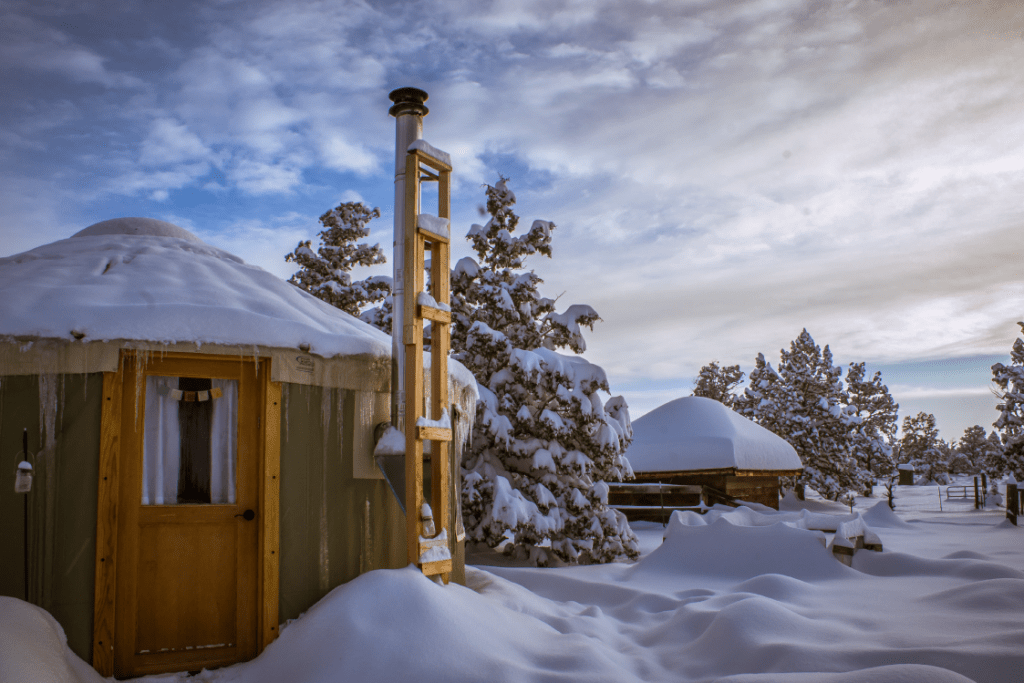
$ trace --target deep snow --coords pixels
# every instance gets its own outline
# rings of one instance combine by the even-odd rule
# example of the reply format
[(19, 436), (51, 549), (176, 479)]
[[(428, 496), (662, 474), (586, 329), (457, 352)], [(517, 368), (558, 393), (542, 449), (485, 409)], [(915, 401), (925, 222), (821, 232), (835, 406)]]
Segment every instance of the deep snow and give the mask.
[[(883, 540), (884, 552), (857, 551), (851, 569), (838, 562), (823, 544), (831, 532), (802, 527), (834, 528), (852, 515), (846, 506), (817, 499), (799, 502), (787, 497), (779, 513), (759, 509), (713, 510), (703, 518), (681, 515), (667, 528), (651, 523), (635, 524), (645, 552), (639, 563), (541, 569), (506, 566), (498, 554), (470, 556), (496, 565), (467, 567), (468, 587), (435, 585), (413, 569), (373, 571), (333, 591), (302, 617), (284, 628), (279, 639), (254, 661), (197, 675), (194, 680), (207, 682), (446, 681), (725, 681), (737, 683), (999, 682), (1017, 680), (1024, 668), (1024, 530), (1005, 523), (1002, 510), (974, 511), (970, 505), (944, 503), (944, 513), (921, 510), (937, 497), (935, 487), (899, 487), (896, 514), (887, 509), (879, 488), (879, 497), (857, 500), (855, 512)], [(102, 680), (64, 647), (59, 626), (42, 611), (10, 597), (0, 600), (0, 681), (91, 683)], [(139, 679), (145, 681), (178, 680), (178, 675)]]

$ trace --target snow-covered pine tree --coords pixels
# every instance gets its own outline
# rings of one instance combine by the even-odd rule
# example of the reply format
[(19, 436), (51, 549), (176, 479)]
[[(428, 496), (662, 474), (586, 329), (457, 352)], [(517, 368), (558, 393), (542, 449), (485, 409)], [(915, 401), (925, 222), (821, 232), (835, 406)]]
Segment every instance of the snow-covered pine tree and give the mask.
[(898, 426), (898, 406), (882, 380), (881, 372), (876, 372), (870, 381), (865, 379), (865, 363), (851, 363), (846, 373), (846, 405), (856, 410), (853, 414), (860, 418), (860, 423), (854, 425), (851, 437), (854, 456), (859, 460), (860, 468), (871, 475), (864, 490), (865, 495), (871, 496), (875, 479), (886, 477), (893, 473), (896, 465), (892, 446)]
[(695, 380), (695, 385), (692, 395), (710, 398), (720, 402), (728, 407), (732, 407), (735, 400), (734, 389), (742, 380), (745, 374), (740, 369), (739, 365), (721, 367), (717, 361), (712, 361), (710, 364), (703, 366)]
[[(998, 406), (1000, 414), (994, 425), (1000, 436), (1004, 448), (993, 474), (999, 476), (1011, 472), (1018, 481), (1024, 481), (1024, 341), (1019, 336), (1012, 345), (1010, 366), (999, 363), (992, 366), (993, 380), (998, 387), (1001, 401)], [(1024, 331), (1024, 322), (1017, 323)]]
[(966, 429), (964, 434), (954, 447), (955, 459), (950, 462), (950, 471), (959, 474), (976, 474), (989, 471), (990, 463), (998, 462), (1002, 447), (997, 435), (993, 432), (989, 435), (981, 425), (975, 425)]
[(524, 267), (525, 257), (539, 252), (550, 257), (552, 223), (537, 220), (525, 234), (514, 236), (518, 219), (512, 208), (516, 200), (504, 177), (486, 189), (489, 223), (473, 226), (467, 235), (479, 259), (462, 258), (452, 273), (453, 355), (475, 374), (481, 393), (472, 440), (463, 461), (463, 513), (468, 539), (494, 547), (513, 537), (507, 551), (538, 564), (603, 562), (639, 556), (637, 540), (622, 514), (607, 506), (608, 483), (633, 477), (624, 453), (632, 437), (628, 408), (620, 396), (602, 403), (598, 391), (610, 391), (602, 369), (577, 356), (557, 353), (555, 349), (567, 347), (578, 354), (586, 350), (581, 328), (590, 328), (599, 317), (592, 307), (577, 304), (558, 314), (553, 300), (542, 297), (536, 289), (543, 280)]
[(860, 466), (854, 450), (852, 435), (861, 422), (856, 406), (851, 405), (841, 380), (841, 368), (833, 366), (829, 347), (819, 348), (805, 328), (787, 351), (782, 349), (778, 372), (765, 361), (763, 354), (758, 354), (748, 387), (736, 401), (736, 410), (787, 440), (796, 450), (804, 465), (804, 471), (794, 484), (809, 486), (826, 498), (837, 500), (848, 492), (862, 492), (872, 481), (872, 475)]
[[(372, 276), (360, 281), (353, 282), (349, 273), (356, 266), (370, 266), (387, 262), (379, 243), (372, 246), (356, 243), (369, 235), (368, 221), (380, 216), (379, 208), (370, 209), (361, 202), (347, 202), (325, 213), (318, 219), (324, 229), (319, 234), (321, 244), (315, 253), (312, 249), (310, 240), (300, 242), (293, 252), (285, 256), (285, 261), (296, 263), (300, 268), (288, 281), (322, 300), (350, 314), (390, 332), (390, 297), (393, 279), (388, 276)], [(377, 307), (362, 311), (367, 304), (383, 304)]]
[(903, 422), (901, 438), (897, 456), (900, 463), (909, 463), (913, 465), (916, 473), (926, 482), (930, 481), (940, 484), (949, 484), (947, 460), (950, 450), (948, 445), (940, 439), (934, 414), (920, 412), (914, 417), (906, 416)]
[(1005, 448), (999, 435), (996, 431), (989, 432), (988, 441), (990, 447), (989, 456), (983, 464), (983, 471), (998, 476), (1002, 470), (1005, 454)]

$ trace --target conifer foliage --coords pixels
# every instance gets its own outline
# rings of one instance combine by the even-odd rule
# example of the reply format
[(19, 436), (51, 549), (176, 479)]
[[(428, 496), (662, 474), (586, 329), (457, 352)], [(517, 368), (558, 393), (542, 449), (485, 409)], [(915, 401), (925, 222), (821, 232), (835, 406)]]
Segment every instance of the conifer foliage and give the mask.
[[(1024, 341), (1019, 336), (1014, 342), (1011, 349), (1011, 365), (999, 363), (992, 366), (993, 379), (998, 388), (1001, 401), (998, 406), (1000, 414), (994, 425), (999, 434), (1005, 449), (993, 474), (1002, 475), (1011, 472), (1018, 481), (1024, 481)], [(1024, 330), (1024, 321), (1017, 324)]]
[(949, 465), (950, 472), (958, 474), (977, 474), (981, 472), (990, 472), (995, 473), (1000, 470), (1003, 447), (996, 433), (992, 432), (987, 435), (985, 429), (980, 425), (975, 425), (966, 429), (964, 434), (954, 447), (954, 456)]
[(735, 399), (733, 391), (741, 382), (745, 374), (740, 369), (739, 365), (721, 367), (716, 360), (711, 363), (702, 367), (699, 374), (695, 380), (695, 386), (692, 395), (709, 398), (720, 402), (728, 407), (732, 407)]
[(898, 405), (883, 382), (881, 373), (876, 371), (870, 380), (865, 379), (866, 368), (864, 363), (851, 363), (846, 374), (846, 392), (843, 398), (844, 405), (854, 408), (861, 422), (855, 423), (851, 436), (851, 446), (859, 468), (866, 472), (864, 494), (871, 496), (874, 479), (890, 476), (895, 470), (893, 444), (898, 426)]
[(812, 487), (825, 497), (836, 501), (849, 492), (865, 491), (873, 482), (872, 473), (861, 463), (868, 453), (884, 453), (886, 448), (884, 433), (877, 429), (865, 429), (861, 412), (870, 415), (871, 402), (854, 403), (842, 384), (841, 368), (833, 365), (831, 352), (827, 344), (822, 350), (805, 329), (791, 344), (789, 351), (782, 350), (778, 371), (758, 353), (748, 387), (736, 400), (734, 409), (785, 439), (795, 448), (806, 469), (794, 483)]
[(933, 482), (937, 484), (949, 484), (948, 463), (952, 454), (950, 447), (940, 438), (934, 414), (919, 412), (915, 417), (907, 416), (904, 420), (897, 455), (899, 462), (912, 464), (916, 473), (921, 475), (921, 482)]
[[(378, 243), (372, 246), (356, 243), (369, 235), (368, 221), (380, 216), (379, 208), (370, 209), (361, 202), (343, 203), (322, 215), (318, 220), (324, 228), (319, 234), (321, 244), (315, 253), (309, 240), (299, 243), (296, 249), (285, 257), (286, 261), (296, 263), (300, 268), (288, 281), (322, 300), (350, 314), (390, 332), (390, 297), (393, 278), (386, 276), (375, 276), (353, 282), (349, 273), (356, 266), (368, 266), (386, 263), (386, 258)], [(363, 312), (363, 307), (369, 304), (383, 304)]]
[(581, 328), (591, 329), (598, 316), (591, 306), (573, 305), (562, 313), (555, 312), (555, 301), (539, 295), (540, 277), (525, 268), (525, 257), (539, 253), (551, 257), (552, 222), (536, 220), (524, 234), (516, 235), (515, 196), (503, 178), (486, 189), (489, 223), (472, 226), (467, 236), (478, 258), (461, 258), (452, 272), (453, 356), (474, 373), (481, 391), (474, 431), (463, 461), (463, 514), (469, 540), (495, 547), (512, 537), (506, 551), (538, 564), (603, 562), (638, 556), (637, 540), (622, 514), (607, 506), (608, 483), (632, 477), (632, 471), (624, 455), (632, 434), (627, 404), (620, 396), (602, 402), (598, 391), (610, 391), (604, 370), (576, 355), (559, 354), (556, 349), (586, 350)]

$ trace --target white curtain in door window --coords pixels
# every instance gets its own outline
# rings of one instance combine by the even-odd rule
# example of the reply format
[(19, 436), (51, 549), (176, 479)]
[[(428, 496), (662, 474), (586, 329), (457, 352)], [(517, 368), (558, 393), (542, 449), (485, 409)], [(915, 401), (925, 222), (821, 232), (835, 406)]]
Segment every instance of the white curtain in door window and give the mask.
[(178, 389), (178, 377), (147, 376), (146, 381), (146, 395), (144, 441), (142, 505), (177, 504), (178, 479), (180, 464), (180, 436), (178, 412), (178, 402), (172, 395), (172, 391)]
[[(177, 505), (181, 450), (178, 408), (179, 400), (175, 395), (178, 385), (178, 377), (148, 376), (146, 380), (146, 399), (143, 456), (143, 482), (142, 505)], [(211, 391), (210, 400), (213, 407), (210, 428), (211, 447), (210, 488), (211, 503), (235, 503), (238, 385), (236, 380), (213, 379), (211, 389), (220, 390), (221, 396), (214, 399), (215, 391)]]
[(221, 396), (213, 400), (213, 411), (211, 427), (211, 503), (235, 503), (236, 448), (237, 432), (238, 384), (236, 380), (212, 379), (212, 388), (221, 390)]

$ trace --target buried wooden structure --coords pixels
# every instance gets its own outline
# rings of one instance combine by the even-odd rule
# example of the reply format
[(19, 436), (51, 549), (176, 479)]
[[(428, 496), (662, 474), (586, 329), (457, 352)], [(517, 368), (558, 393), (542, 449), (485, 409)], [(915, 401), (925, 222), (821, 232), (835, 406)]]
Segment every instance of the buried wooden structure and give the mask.
[(633, 421), (633, 440), (626, 454), (634, 470), (636, 482), (700, 487), (723, 499), (715, 501), (728, 503), (728, 499), (754, 502), (778, 509), (780, 493), (780, 477), (798, 476), (804, 469), (795, 450), (783, 439), (731, 410), (719, 402), (703, 397), (690, 396), (674, 400)]
[(652, 521), (667, 524), (673, 512), (690, 510), (700, 513), (717, 504), (722, 504), (734, 507), (738, 505), (736, 499), (719, 490), (706, 485), (692, 484), (668, 484), (658, 481), (649, 483), (609, 483), (608, 504), (626, 515), (628, 521)]
[[(91, 226), (74, 237), (0, 260), (0, 470), (14, 474), (26, 428), (34, 477), (29, 494), (14, 494), (10, 478), (0, 494), (0, 535), (6, 542), (0, 558), (0, 594), (26, 599), (50, 612), (63, 627), (72, 650), (104, 675), (122, 677), (214, 667), (254, 657), (277, 635), (278, 624), (298, 616), (334, 588), (368, 570), (407, 566), (406, 517), (373, 458), (375, 426), (390, 417), (391, 354), (388, 336), (171, 224), (149, 219), (116, 219)], [(454, 431), (465, 435), (475, 402), (475, 382), (466, 370), (453, 362), (443, 392), (464, 408)], [(452, 578), (461, 579), (458, 528), (445, 539)]]

